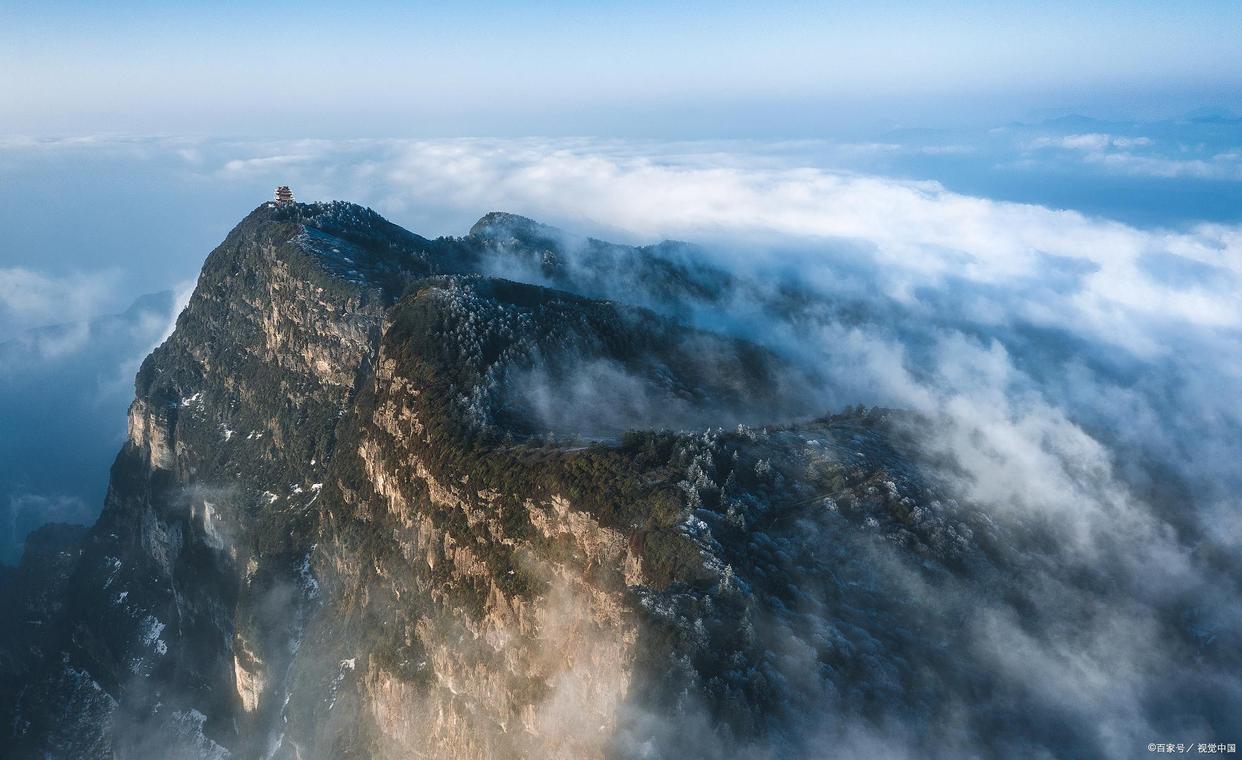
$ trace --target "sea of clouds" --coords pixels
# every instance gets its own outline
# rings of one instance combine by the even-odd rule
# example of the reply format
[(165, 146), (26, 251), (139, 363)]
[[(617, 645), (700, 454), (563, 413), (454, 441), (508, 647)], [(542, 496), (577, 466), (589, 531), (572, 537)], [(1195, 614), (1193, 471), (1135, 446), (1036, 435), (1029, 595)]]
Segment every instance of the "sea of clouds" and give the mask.
[[(760, 342), (820, 374), (823, 412), (859, 403), (913, 410), (931, 423), (922, 445), (951, 466), (945, 474), (960, 498), (989, 506), (997, 520), (1038, 519), (1056, 527), (1068, 563), (1095, 570), (1118, 589), (1116, 597), (1074, 596), (1070, 607), (1090, 610), (1080, 630), (1054, 617), (1056, 635), (1026, 632), (1006, 608), (988, 609), (975, 642), (998, 667), (1051, 684), (1048, 699), (1071, 698), (1112, 733), (1114, 750), (1153, 732), (1142, 699), (1161, 678), (1177, 679), (1183, 656), (1143, 622), (1176, 601), (1191, 610), (1204, 647), (1236, 639), (1239, 625), (1242, 455), (1242, 224), (1206, 200), (1199, 209), (1161, 198), (1239, 197), (1239, 148), (1220, 141), (1218, 124), (1141, 128), (1074, 123), (972, 135), (900, 137), (877, 142), (753, 142), (675, 143), (587, 140), (204, 140), (181, 138), (99, 138), (84, 141), (8, 140), (0, 149), (12, 177), (39, 167), (73, 177), (73, 158), (126, 177), (133, 204), (109, 206), (105, 198), (57, 202), (104, 204), (77, 223), (130, 214), (129, 238), (103, 240), (87, 255), (41, 257), (10, 246), (0, 257), (0, 335), (18, 335), (61, 314), (79, 320), (159, 284), (192, 277), (203, 255), (277, 183), (289, 183), (303, 200), (349, 199), (369, 206), (423, 236), (462, 234), (486, 211), (507, 210), (603, 239), (644, 244), (670, 238), (694, 243), (687, 254), (773, 291), (790, 281), (818, 297), (801, 312), (773, 316), (753, 294), (692, 313), (692, 322)], [(22, 505), (63, 503), (64, 494), (21, 492)], [(1052, 604), (1059, 579), (1051, 572), (1032, 579), (1049, 587), (1039, 597)], [(1113, 186), (1138, 199), (1114, 215)], [(17, 215), (12, 184), (3, 197), (11, 226)], [(1215, 694), (1240, 695), (1234, 675)], [(1014, 177), (1030, 179), (1030, 189), (1014, 190)], [(1083, 201), (1070, 184), (1099, 194)], [(29, 228), (14, 240), (37, 240)], [(75, 347), (57, 346), (59, 361)]]

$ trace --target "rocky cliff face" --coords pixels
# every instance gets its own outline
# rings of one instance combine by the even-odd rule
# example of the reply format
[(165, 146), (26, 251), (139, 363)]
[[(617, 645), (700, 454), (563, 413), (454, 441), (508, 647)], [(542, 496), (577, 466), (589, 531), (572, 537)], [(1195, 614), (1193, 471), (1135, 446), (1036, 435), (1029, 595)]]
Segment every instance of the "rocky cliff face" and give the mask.
[[(689, 304), (710, 302), (735, 285), (725, 273), (681, 262), (668, 248), (630, 249), (589, 241), (597, 255), (571, 263), (558, 254), (558, 233), (517, 217), (489, 214), (464, 238), (423, 240), (352, 204), (259, 207), (211, 254), (174, 334), (141, 366), (126, 444), (116, 459), (103, 517), (85, 536), (45, 529), (3, 591), (23, 613), (0, 630), (5, 742), (15, 757), (408, 758), (774, 757), (814, 756), (828, 746), (865, 747), (865, 740), (815, 716), (849, 715), (951, 754), (966, 732), (985, 735), (996, 754), (1040, 738), (1060, 716), (990, 672), (963, 667), (955, 643), (979, 599), (1003, 597), (1019, 608), (1036, 602), (1013, 578), (1042, 569), (1040, 527), (1001, 529), (982, 510), (952, 501), (922, 469), (911, 441), (912, 416), (859, 409), (824, 418), (806, 408), (814, 376), (755, 344), (686, 326)], [(657, 311), (597, 299), (626, 260), (639, 280), (657, 284), (634, 298)], [(657, 432), (662, 416), (706, 432)], [(971, 695), (987, 704), (964, 719), (962, 700)], [(488, 275), (517, 272), (556, 289)], [(1085, 587), (1101, 581), (1085, 575), (1064, 582)]]

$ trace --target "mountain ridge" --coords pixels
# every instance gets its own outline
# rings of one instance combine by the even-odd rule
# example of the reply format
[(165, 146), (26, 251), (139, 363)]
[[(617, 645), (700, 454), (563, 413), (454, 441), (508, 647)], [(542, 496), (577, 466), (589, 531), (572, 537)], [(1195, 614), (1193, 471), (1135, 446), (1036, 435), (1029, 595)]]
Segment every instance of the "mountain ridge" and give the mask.
[[(27, 614), (0, 625), (0, 706), (14, 756), (239, 758), (815, 756), (825, 744), (860, 748), (898, 722), (911, 743), (947, 757), (963, 751), (965, 732), (998, 757), (1067, 739), (1114, 753), (1090, 726), (989, 671), (964, 667), (955, 645), (980, 600), (1003, 598), (1019, 609), (1037, 610), (1032, 591), (1015, 580), (1063, 561), (1039, 520), (1004, 526), (978, 505), (956, 501), (915, 444), (926, 419), (893, 410), (851, 408), (830, 416), (815, 408), (817, 376), (772, 349), (677, 318), (720, 301), (731, 276), (664, 246), (630, 248), (589, 240), (577, 259), (548, 229), (514, 215), (487, 214), (466, 237), (427, 239), (391, 224), (368, 208), (339, 202), (258, 207), (211, 253), (172, 335), (143, 362), (102, 516), (82, 539), (48, 529), (0, 591)], [(636, 282), (660, 280), (628, 304), (599, 296), (600, 285), (629, 263)], [(999, 698), (961, 717), (964, 695), (991, 693)], [(1107, 580), (1084, 574), (1061, 582), (1103, 587)], [(498, 277), (496, 271), (530, 274), (533, 283)]]

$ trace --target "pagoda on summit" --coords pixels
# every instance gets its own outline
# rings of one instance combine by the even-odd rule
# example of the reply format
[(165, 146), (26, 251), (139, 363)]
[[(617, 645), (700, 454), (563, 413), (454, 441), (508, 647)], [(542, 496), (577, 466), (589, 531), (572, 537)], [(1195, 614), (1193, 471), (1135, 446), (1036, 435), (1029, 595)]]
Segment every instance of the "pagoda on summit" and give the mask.
[(294, 197), (292, 191), (289, 186), (285, 185), (276, 187), (274, 195), (276, 205), (282, 205), (294, 202)]

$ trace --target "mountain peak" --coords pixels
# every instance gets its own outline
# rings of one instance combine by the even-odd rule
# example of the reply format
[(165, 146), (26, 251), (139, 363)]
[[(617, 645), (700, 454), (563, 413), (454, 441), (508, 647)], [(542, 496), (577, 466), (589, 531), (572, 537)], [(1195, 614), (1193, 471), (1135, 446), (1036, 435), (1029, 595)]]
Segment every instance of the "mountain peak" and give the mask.
[[(790, 357), (704, 325), (701, 314), (749, 301), (793, 327), (824, 302), (711, 267), (674, 243), (638, 248), (579, 238), (514, 214), (487, 213), (465, 237), (422, 239), (357, 203), (289, 204), (257, 209), (212, 252), (173, 334), (144, 362), (100, 520), (80, 542), (71, 530), (38, 532), (21, 567), (0, 575), (0, 605), (22, 612), (0, 620), (0, 729), (14, 757), (372, 757), (610, 757), (720, 757), (736, 745), (739, 756), (805, 757), (822, 753), (821, 723), (806, 719), (808, 703), (901, 724), (932, 743), (952, 742), (963, 698), (1012, 688), (962, 657), (976, 642), (960, 633), (981, 600), (1012, 593), (1019, 610), (1034, 610), (1042, 598), (1015, 584), (1029, 567), (1060, 567), (1052, 534), (996, 521), (979, 504), (957, 498), (918, 442), (938, 433), (933, 420), (876, 409), (818, 418), (822, 379)], [(1036, 745), (1064, 713), (1018, 697), (989, 712), (980, 755), (1008, 756), (1019, 741)], [(1201, 655), (1219, 673), (1235, 664), (1223, 645)], [(930, 607), (913, 589), (948, 592)], [(1106, 588), (1111, 575), (1083, 581)]]
[(557, 228), (545, 225), (523, 216), (506, 212), (493, 211), (486, 214), (473, 225), (468, 233), (469, 237), (488, 241), (501, 242), (512, 240), (538, 246), (554, 246), (556, 241), (565, 237), (565, 233)]

